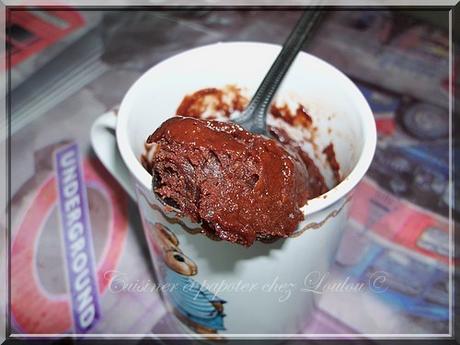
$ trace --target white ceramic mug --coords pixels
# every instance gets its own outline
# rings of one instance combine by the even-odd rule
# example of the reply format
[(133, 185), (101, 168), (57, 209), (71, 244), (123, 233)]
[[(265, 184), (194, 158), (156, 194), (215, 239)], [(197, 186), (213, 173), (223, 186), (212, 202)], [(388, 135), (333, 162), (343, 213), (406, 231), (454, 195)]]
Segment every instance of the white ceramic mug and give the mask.
[(92, 127), (92, 143), (96, 153), (104, 164), (138, 204), (157, 277), (166, 290), (163, 295), (166, 304), (190, 333), (246, 334), (295, 334), (304, 326), (314, 307), (314, 293), (304, 290), (305, 285), (315, 272), (326, 272), (334, 257), (346, 219), (351, 192), (364, 175), (370, 165), (376, 145), (376, 130), (373, 115), (365, 99), (356, 86), (346, 76), (329, 64), (304, 52), (299, 53), (284, 80), (276, 98), (294, 98), (306, 106), (317, 128), (316, 141), (319, 150), (333, 142), (343, 181), (324, 195), (311, 200), (304, 208), (305, 220), (299, 225), (304, 231), (296, 237), (279, 240), (269, 244), (258, 242), (248, 248), (223, 241), (214, 241), (199, 233), (199, 224), (180, 224), (173, 215), (165, 213), (151, 191), (151, 176), (142, 166), (139, 159), (146, 139), (162, 122), (173, 115), (184, 96), (205, 87), (221, 87), (228, 84), (235, 84), (245, 88), (250, 96), (255, 90), (280, 50), (279, 46), (261, 43), (228, 42), (210, 45), (189, 50), (168, 59), (153, 67), (137, 80), (124, 97), (117, 116), (112, 113), (101, 116)]

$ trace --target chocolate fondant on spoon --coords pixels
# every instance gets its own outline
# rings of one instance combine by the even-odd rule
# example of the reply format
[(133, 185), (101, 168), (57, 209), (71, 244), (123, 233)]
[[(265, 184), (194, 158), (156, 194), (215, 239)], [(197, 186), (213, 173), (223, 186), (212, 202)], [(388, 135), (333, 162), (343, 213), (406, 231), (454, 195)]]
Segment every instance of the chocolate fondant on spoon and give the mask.
[(311, 196), (307, 182), (309, 173), (295, 149), (284, 146), (269, 137), (266, 124), (267, 111), (275, 93), (283, 78), (319, 16), (319, 12), (305, 12), (290, 35), (279, 54), (245, 111), (232, 123), (209, 121), (180, 117), (175, 117), (162, 124), (146, 141), (150, 145), (154, 144), (155, 152), (153, 156), (152, 187), (159, 200), (165, 205), (197, 222), (202, 223), (204, 231), (212, 232), (222, 239), (250, 246), (256, 239), (263, 240), (283, 237), (287, 237), (294, 232), (303, 215), (300, 209)]

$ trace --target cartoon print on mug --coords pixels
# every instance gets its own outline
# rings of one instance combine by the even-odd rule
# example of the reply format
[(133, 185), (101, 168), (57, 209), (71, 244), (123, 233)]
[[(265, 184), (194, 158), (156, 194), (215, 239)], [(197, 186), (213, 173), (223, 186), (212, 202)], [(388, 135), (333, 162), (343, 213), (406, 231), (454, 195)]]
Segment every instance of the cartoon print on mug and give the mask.
[(152, 247), (159, 251), (163, 259), (160, 265), (160, 272), (165, 283), (175, 288), (168, 289), (165, 293), (165, 298), (170, 302), (173, 312), (179, 320), (197, 333), (208, 334), (215, 334), (220, 330), (225, 330), (223, 319), (225, 317), (223, 304), (226, 302), (200, 285), (197, 281), (190, 277), (198, 274), (198, 267), (192, 260), (183, 253), (179, 246), (179, 242), (175, 234), (166, 227), (158, 222), (149, 227), (149, 239)]

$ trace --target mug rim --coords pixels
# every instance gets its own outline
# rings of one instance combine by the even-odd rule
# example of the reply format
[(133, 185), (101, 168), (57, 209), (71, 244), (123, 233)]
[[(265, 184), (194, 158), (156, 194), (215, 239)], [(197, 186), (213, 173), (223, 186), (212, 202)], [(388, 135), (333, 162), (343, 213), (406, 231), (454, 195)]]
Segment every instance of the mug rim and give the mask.
[[(301, 208), (305, 217), (325, 209), (347, 196), (362, 179), (366, 173), (372, 161), (375, 151), (377, 139), (377, 134), (375, 120), (373, 114), (367, 101), (359, 89), (348, 76), (329, 63), (319, 58), (304, 51), (300, 51), (298, 55), (303, 55), (321, 64), (330, 69), (340, 77), (344, 78), (355, 99), (363, 137), (363, 147), (356, 163), (348, 175), (338, 184), (323, 194), (310, 200)], [(165, 64), (170, 62), (170, 60), (197, 50), (207, 49), (224, 45), (248, 45), (252, 46), (256, 45), (274, 48), (280, 50), (281, 46), (276, 44), (257, 42), (252, 42), (230, 41), (228, 42), (220, 42), (192, 48), (171, 56), (148, 69), (133, 83), (125, 94), (119, 108), (117, 119), (116, 132), (116, 137), (117, 145), (123, 160), (129, 171), (142, 186), (148, 190), (151, 190), (151, 175), (145, 170), (140, 161), (131, 148), (127, 131), (128, 117), (128, 106), (138, 86), (151, 73)]]

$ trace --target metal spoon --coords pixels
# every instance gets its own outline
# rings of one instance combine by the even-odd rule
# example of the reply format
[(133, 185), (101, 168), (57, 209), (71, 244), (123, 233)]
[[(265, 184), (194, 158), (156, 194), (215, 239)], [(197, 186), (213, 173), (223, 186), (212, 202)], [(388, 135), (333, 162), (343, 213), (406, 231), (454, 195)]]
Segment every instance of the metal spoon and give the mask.
[[(288, 37), (281, 50), (247, 107), (239, 117), (232, 121), (236, 123), (251, 132), (269, 137), (270, 135), (267, 129), (266, 120), (270, 104), (276, 92), (284, 77), (303, 44), (310, 35), (314, 27), (321, 15), (321, 12), (317, 10), (305, 11)], [(175, 212), (180, 213), (180, 209), (177, 209), (177, 205), (168, 199), (164, 199), (155, 193), (157, 183), (156, 174), (153, 172), (152, 187), (155, 195), (162, 205), (172, 209)]]
[(236, 118), (233, 122), (237, 123), (249, 131), (258, 134), (269, 136), (266, 123), (267, 114), (272, 100), (278, 88), (303, 44), (310, 35), (321, 14), (317, 9), (312, 11), (306, 11), (301, 17), (285, 42), (280, 52), (257, 90), (251, 100), (249, 104), (240, 117)]

